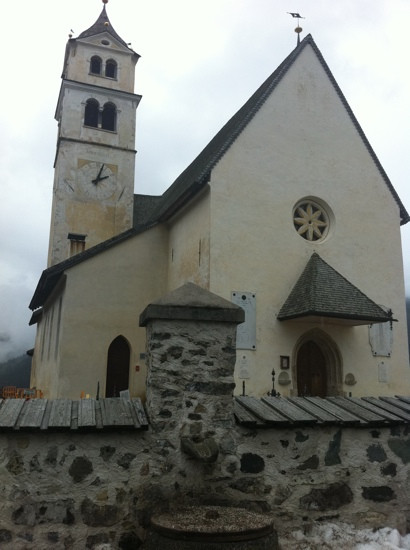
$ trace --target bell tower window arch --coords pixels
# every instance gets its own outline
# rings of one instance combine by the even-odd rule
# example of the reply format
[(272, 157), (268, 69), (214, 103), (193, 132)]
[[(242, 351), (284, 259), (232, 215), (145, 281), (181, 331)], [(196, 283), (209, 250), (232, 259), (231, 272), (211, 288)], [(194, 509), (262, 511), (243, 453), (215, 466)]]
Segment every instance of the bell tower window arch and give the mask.
[(116, 131), (117, 123), (117, 109), (115, 104), (111, 102), (106, 102), (101, 109), (99, 102), (95, 99), (91, 98), (85, 102), (84, 119), (84, 126), (101, 129), (114, 132)]
[(110, 59), (106, 61), (105, 68), (105, 75), (106, 77), (115, 79), (117, 76), (117, 64), (115, 60), (114, 59)]
[(117, 77), (118, 63), (112, 58), (108, 59), (104, 62), (102, 58), (97, 55), (93, 55), (90, 60), (89, 70), (89, 74), (104, 77), (112, 79), (116, 79)]
[(111, 102), (107, 102), (103, 107), (101, 115), (101, 128), (107, 130), (112, 131), (116, 131), (116, 122), (117, 114), (115, 105)]
[(84, 125), (87, 126), (98, 128), (99, 122), (99, 112), (100, 110), (98, 101), (94, 99), (88, 99), (85, 106), (84, 121)]
[(90, 73), (92, 74), (101, 75), (102, 69), (102, 59), (98, 56), (94, 56), (93, 55), (90, 61)]

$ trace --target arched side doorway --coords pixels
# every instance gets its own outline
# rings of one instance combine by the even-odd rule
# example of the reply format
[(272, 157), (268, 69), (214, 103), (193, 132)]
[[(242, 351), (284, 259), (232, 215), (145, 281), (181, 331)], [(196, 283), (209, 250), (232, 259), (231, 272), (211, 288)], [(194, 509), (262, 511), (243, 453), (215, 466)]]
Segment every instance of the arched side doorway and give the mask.
[(108, 349), (106, 382), (106, 386), (105, 397), (118, 397), (121, 391), (128, 389), (129, 385), (130, 348), (130, 347), (126, 339), (122, 336), (119, 336), (113, 340)]
[(343, 391), (342, 384), (342, 364), (340, 352), (334, 341), (324, 332), (319, 329), (313, 329), (302, 336), (297, 343), (295, 347), (293, 366), (293, 379), (296, 383), (297, 387), (297, 395), (302, 396), (316, 396), (321, 397), (338, 395), (342, 395)]
[(299, 396), (314, 396), (325, 397), (327, 394), (327, 376), (326, 361), (320, 347), (312, 340), (307, 340), (299, 349), (297, 357), (297, 387)]

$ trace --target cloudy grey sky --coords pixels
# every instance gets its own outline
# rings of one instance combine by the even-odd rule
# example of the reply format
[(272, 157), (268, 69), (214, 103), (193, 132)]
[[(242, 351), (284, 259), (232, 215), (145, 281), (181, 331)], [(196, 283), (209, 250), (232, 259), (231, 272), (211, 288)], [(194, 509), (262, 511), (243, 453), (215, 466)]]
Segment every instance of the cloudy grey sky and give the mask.
[[(188, 0), (110, 0), (106, 8), (113, 27), (142, 56), (137, 66), (135, 91), (143, 95), (137, 114), (137, 148), (135, 192), (160, 194), (193, 159), (220, 128), (288, 54), (296, 45), (295, 22), (287, 12), (300, 12), (306, 19), (301, 22), (305, 33), (312, 34), (375, 151), (406, 207), (410, 211), (410, 141), (407, 134), (410, 123), (410, 74), (408, 68), (408, 32), (406, 26), (410, 18), (410, 2), (406, 0), (210, 0), (203, 2)], [(0, 123), (1, 194), (0, 215), (0, 359), (33, 346), (35, 329), (27, 327), (30, 316), (28, 305), (40, 275), (46, 264), (57, 126), (54, 117), (66, 40), (71, 28), (75, 36), (93, 24), (102, 9), (101, 0), (21, 0), (11, 3), (3, 10), (2, 39), (3, 48)], [(410, 229), (408, 224), (402, 228), (407, 294), (410, 294)]]

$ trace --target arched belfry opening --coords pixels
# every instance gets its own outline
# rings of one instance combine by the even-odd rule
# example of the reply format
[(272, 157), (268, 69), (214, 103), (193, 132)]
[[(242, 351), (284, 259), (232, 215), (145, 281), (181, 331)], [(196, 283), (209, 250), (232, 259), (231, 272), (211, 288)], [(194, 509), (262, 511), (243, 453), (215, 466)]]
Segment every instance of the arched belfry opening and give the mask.
[(297, 343), (294, 350), (293, 373), (293, 379), (296, 384), (298, 396), (315, 396), (320, 397), (342, 395), (343, 390), (342, 385), (342, 365), (341, 356), (337, 346), (333, 340), (323, 331), (319, 329), (313, 329), (302, 336)]
[(117, 74), (117, 64), (114, 60), (110, 59), (111, 60), (107, 60), (105, 68), (105, 76), (111, 78), (116, 78)]
[(107, 130), (112, 131), (116, 131), (116, 106), (112, 103), (109, 102), (104, 105), (101, 116), (101, 128)]
[(84, 121), (84, 125), (91, 127), (98, 128), (99, 116), (99, 104), (97, 100), (93, 99), (88, 99), (85, 106)]
[(90, 61), (90, 73), (93, 74), (99, 75), (101, 74), (102, 62), (101, 58), (98, 56), (93, 56)]
[(107, 363), (106, 386), (105, 397), (118, 397), (120, 392), (129, 388), (130, 347), (128, 341), (122, 336), (118, 336), (111, 343), (108, 350)]

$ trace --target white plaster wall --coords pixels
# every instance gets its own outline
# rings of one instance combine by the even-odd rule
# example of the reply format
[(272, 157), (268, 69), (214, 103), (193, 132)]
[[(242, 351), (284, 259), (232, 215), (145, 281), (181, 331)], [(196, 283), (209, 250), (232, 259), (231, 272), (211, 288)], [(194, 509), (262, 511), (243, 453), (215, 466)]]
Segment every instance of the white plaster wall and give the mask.
[(169, 242), (168, 259), (169, 263), (168, 280), (168, 289), (172, 290), (181, 286), (186, 282), (192, 282), (204, 288), (209, 288), (209, 261), (210, 247), (209, 224), (209, 188), (195, 202), (185, 209), (172, 222), (169, 227)]
[[(108, 347), (117, 336), (122, 335), (129, 341), (131, 353), (130, 366), (130, 389), (133, 396), (144, 396), (146, 371), (144, 360), (140, 360), (140, 354), (145, 352), (145, 329), (139, 327), (139, 315), (149, 303), (165, 293), (165, 287), (167, 268), (167, 236), (164, 228), (158, 227), (131, 238), (67, 271), (66, 287), (64, 293), (64, 313), (61, 329), (63, 335), (60, 348), (59, 363), (53, 373), (48, 373), (50, 388), (44, 395), (50, 398), (80, 398), (81, 390), (94, 396), (100, 381), (100, 395), (105, 395), (106, 368)], [(42, 370), (48, 368), (46, 364), (39, 364), (37, 359), (36, 371), (39, 378)], [(136, 364), (141, 367), (138, 373), (135, 369)], [(57, 379), (50, 380), (55, 375)]]
[(62, 321), (64, 314), (64, 304), (63, 299), (64, 279), (53, 294), (48, 305), (43, 308), (43, 312), (40, 320), (37, 326), (36, 338), (31, 370), (30, 385), (31, 388), (36, 388), (50, 395), (55, 395), (57, 391), (60, 359), (60, 353), (62, 337)]
[[(251, 379), (247, 383), (247, 393), (256, 395), (266, 393), (271, 387), (271, 369), (279, 370), (279, 355), (289, 355), (294, 360), (294, 345), (301, 335), (316, 325), (304, 323), (278, 322), (276, 316), (314, 251), (373, 300), (392, 309), (395, 316), (393, 353), (391, 358), (382, 358), (388, 365), (392, 374), (390, 384), (378, 383), (377, 368), (380, 358), (372, 357), (368, 339), (368, 326), (350, 328), (327, 324), (321, 326), (335, 341), (342, 354), (344, 372), (353, 372), (358, 384), (343, 389), (355, 395), (406, 393), (410, 388), (410, 372), (408, 362), (404, 288), (398, 207), (311, 47), (307, 46), (260, 110), (213, 171), (211, 182), (211, 221), (210, 290), (228, 299), (232, 290), (256, 292), (257, 301), (257, 351), (245, 352), (250, 366)], [(304, 197), (317, 197), (325, 201), (335, 217), (328, 237), (322, 243), (308, 243), (297, 234), (292, 224), (292, 210), (296, 202)], [(277, 388), (285, 395), (292, 386)]]

